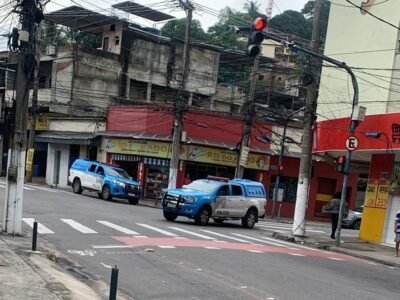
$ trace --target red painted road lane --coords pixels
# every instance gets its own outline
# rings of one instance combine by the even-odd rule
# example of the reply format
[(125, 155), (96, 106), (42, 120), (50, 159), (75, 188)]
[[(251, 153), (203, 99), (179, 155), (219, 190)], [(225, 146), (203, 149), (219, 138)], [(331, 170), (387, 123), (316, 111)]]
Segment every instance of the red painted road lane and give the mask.
[[(161, 246), (188, 247), (194, 247), (203, 248), (207, 247), (233, 250), (252, 251), (256, 251), (274, 253), (283, 253), (295, 255), (300, 255), (316, 257), (320, 257), (340, 260), (353, 261), (363, 261), (360, 259), (355, 257), (344, 255), (339, 253), (323, 251), (318, 249), (309, 249), (303, 248), (295, 249), (291, 249), (284, 247), (263, 245), (250, 243), (238, 243), (222, 241), (211, 241), (197, 240), (186, 238), (161, 238), (137, 237), (115, 236), (112, 238), (122, 243), (128, 247)], [(95, 246), (100, 248), (100, 246)]]

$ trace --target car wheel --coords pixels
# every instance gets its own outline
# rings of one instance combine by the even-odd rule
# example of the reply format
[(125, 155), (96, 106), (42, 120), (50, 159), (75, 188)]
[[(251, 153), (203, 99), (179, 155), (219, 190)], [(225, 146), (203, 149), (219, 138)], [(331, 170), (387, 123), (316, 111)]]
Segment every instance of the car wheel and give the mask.
[(245, 228), (249, 229), (253, 228), (257, 220), (257, 213), (255, 209), (249, 209), (245, 216), (242, 219), (242, 226)]
[(100, 191), (98, 194), (99, 199), (103, 199), (102, 193)]
[(104, 185), (102, 191), (102, 198), (105, 200), (109, 201), (113, 198), (112, 197), (109, 186), (108, 185)]
[(72, 185), (73, 191), (76, 194), (81, 194), (83, 190), (82, 188), (80, 178), (79, 180), (78, 178), (73, 181), (73, 187)]
[(166, 211), (163, 211), (164, 218), (169, 221), (173, 221), (177, 218), (177, 214), (175, 213), (170, 212)]
[(224, 219), (220, 219), (214, 218), (213, 221), (218, 224), (222, 224), (224, 221)]
[(129, 204), (132, 205), (137, 205), (139, 200), (139, 198), (135, 197), (129, 197), (128, 200)]
[(361, 219), (359, 219), (355, 221), (353, 225), (353, 229), (359, 230), (360, 228), (361, 223)]
[(200, 209), (195, 218), (195, 223), (198, 225), (204, 226), (208, 224), (210, 217), (210, 209), (207, 207), (205, 206)]

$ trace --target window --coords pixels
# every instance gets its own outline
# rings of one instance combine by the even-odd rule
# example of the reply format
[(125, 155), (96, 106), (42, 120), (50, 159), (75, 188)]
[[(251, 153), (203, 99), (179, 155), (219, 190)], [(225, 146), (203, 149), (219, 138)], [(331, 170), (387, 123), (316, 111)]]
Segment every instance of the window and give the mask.
[(120, 40), (119, 36), (115, 36), (115, 45), (118, 46), (120, 42)]
[(229, 185), (225, 185), (221, 187), (218, 192), (218, 196), (225, 196), (229, 195)]
[(96, 166), (97, 165), (93, 164), (89, 167), (89, 170), (87, 171), (91, 172), (95, 172)]
[(242, 190), (241, 186), (235, 185), (230, 186), (232, 187), (232, 195), (235, 196), (242, 196), (243, 192), (242, 194)]
[[(279, 190), (283, 190), (282, 201), (286, 202), (295, 203), (296, 201), (297, 186), (298, 178), (296, 177), (292, 177), (282, 176), (280, 177)], [(273, 193), (275, 185), (276, 175), (271, 177), (270, 190), (269, 198), (272, 199), (273, 197)], [(278, 201), (279, 199), (279, 192), (278, 194)]]
[(105, 37), (103, 41), (103, 51), (108, 51), (109, 45), (109, 38), (107, 37)]
[(104, 174), (104, 170), (103, 167), (99, 166), (96, 173), (102, 176), (104, 176), (105, 172)]

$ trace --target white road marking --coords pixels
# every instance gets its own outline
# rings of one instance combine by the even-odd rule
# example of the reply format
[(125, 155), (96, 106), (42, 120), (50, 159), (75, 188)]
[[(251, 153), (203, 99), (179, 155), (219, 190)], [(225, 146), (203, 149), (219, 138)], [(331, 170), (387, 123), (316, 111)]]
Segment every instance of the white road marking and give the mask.
[(93, 256), (97, 253), (95, 252), (97, 251), (93, 250), (87, 249), (89, 250), (68, 250), (68, 253), (81, 255), (82, 256)]
[(82, 233), (87, 234), (97, 234), (97, 232), (75, 221), (71, 219), (59, 219), (63, 222), (67, 224), (73, 228), (74, 229)]
[[(331, 252), (320, 250), (321, 249), (312, 248), (307, 246), (299, 245), (295, 243), (283, 241), (271, 238), (266, 237), (262, 237), (262, 239), (269, 240), (286, 245), (293, 247), (293, 248), (290, 249), (294, 249), (298, 250), (298, 248), (310, 250), (323, 253), (329, 254)], [(294, 248), (295, 247), (297, 248)]]
[(92, 248), (97, 249), (117, 249), (130, 248), (134, 248), (134, 246), (118, 245), (101, 245), (95, 246), (97, 245), (92, 245)]
[(100, 264), (104, 266), (106, 268), (111, 269), (112, 268), (111, 265), (107, 265), (101, 262)]
[(31, 191), (35, 190), (26, 186), (22, 187), (25, 189), (23, 190), (27, 190)]
[(221, 248), (209, 246), (203, 248), (207, 249), (216, 250), (220, 250)]
[(249, 241), (248, 241), (241, 239), (233, 237), (232, 237), (218, 233), (206, 230), (201, 230), (201, 231), (214, 235), (222, 237), (233, 240), (244, 243), (249, 243)]
[(1, 184), (0, 183), (0, 188), (5, 188), (5, 185)]
[(131, 235), (139, 235), (139, 233), (131, 230), (127, 228), (114, 224), (110, 222), (106, 221), (97, 220), (97, 222), (111, 228), (126, 234)]
[[(54, 234), (54, 232), (40, 223), (38, 223), (38, 233), (41, 234)], [(23, 218), (22, 220), (28, 225), (32, 228), (33, 228), (33, 224), (35, 220), (36, 219), (30, 218)]]
[(295, 256), (299, 256), (304, 257), (305, 255), (298, 253), (287, 253), (290, 255)]
[(257, 253), (265, 253), (263, 251), (257, 250), (247, 250), (248, 252)]
[(379, 265), (377, 263), (371, 262), (366, 262), (367, 264), (374, 265)]
[[(273, 230), (276, 229), (290, 231), (292, 230), (292, 227), (273, 226), (269, 225), (257, 225), (257, 227), (260, 227)], [(305, 231), (316, 233), (326, 233), (326, 231), (314, 230), (308, 229)]]
[[(266, 244), (270, 244), (276, 246), (287, 248), (290, 248), (284, 245), (273, 242), (263, 240), (256, 238), (250, 237), (235, 233), (232, 233), (233, 235), (238, 236), (243, 238), (247, 238), (247, 239), (256, 241), (261, 242)], [(292, 249), (294, 249), (293, 247)]]
[(186, 230), (176, 227), (169, 227), (169, 228), (192, 235), (205, 239), (210, 240), (215, 240), (215, 238), (204, 235), (190, 231)]
[(165, 235), (168, 236), (177, 236), (177, 235), (168, 231), (166, 231), (162, 229), (156, 228), (158, 227), (153, 227), (153, 226), (141, 223), (135, 223), (138, 225), (155, 231)]
[(160, 247), (158, 248), (165, 249), (170, 249), (177, 248), (175, 246), (161, 245), (157, 247)]
[(328, 257), (328, 259), (339, 261), (344, 261), (344, 259), (333, 257)]
[(45, 188), (34, 185), (30, 185), (29, 187), (36, 189), (37, 189), (49, 192), (56, 193), (57, 191), (50, 189)]

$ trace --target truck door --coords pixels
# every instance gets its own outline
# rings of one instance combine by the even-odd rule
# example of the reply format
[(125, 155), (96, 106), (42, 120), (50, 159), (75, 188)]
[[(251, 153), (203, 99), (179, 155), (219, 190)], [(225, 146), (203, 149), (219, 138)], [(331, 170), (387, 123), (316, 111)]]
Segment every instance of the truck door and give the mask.
[(95, 185), (94, 189), (98, 190), (96, 191), (101, 191), (102, 189), (103, 184), (104, 180), (105, 172), (104, 168), (102, 166), (98, 166), (96, 170), (96, 174)]
[(93, 163), (91, 164), (89, 164), (89, 166), (86, 172), (84, 173), (83, 178), (82, 186), (83, 186), (90, 189), (95, 189), (96, 183), (97, 174), (95, 173), (97, 165), (98, 164)]
[(229, 189), (229, 185), (227, 184), (223, 185), (218, 189), (216, 197), (215, 212), (212, 216), (226, 217), (230, 214), (226, 208), (229, 195), (230, 191)]
[(231, 186), (231, 192), (229, 198), (227, 202), (227, 208), (229, 211), (229, 215), (233, 217), (243, 217), (245, 212), (245, 207), (246, 203), (242, 186), (233, 184)]

